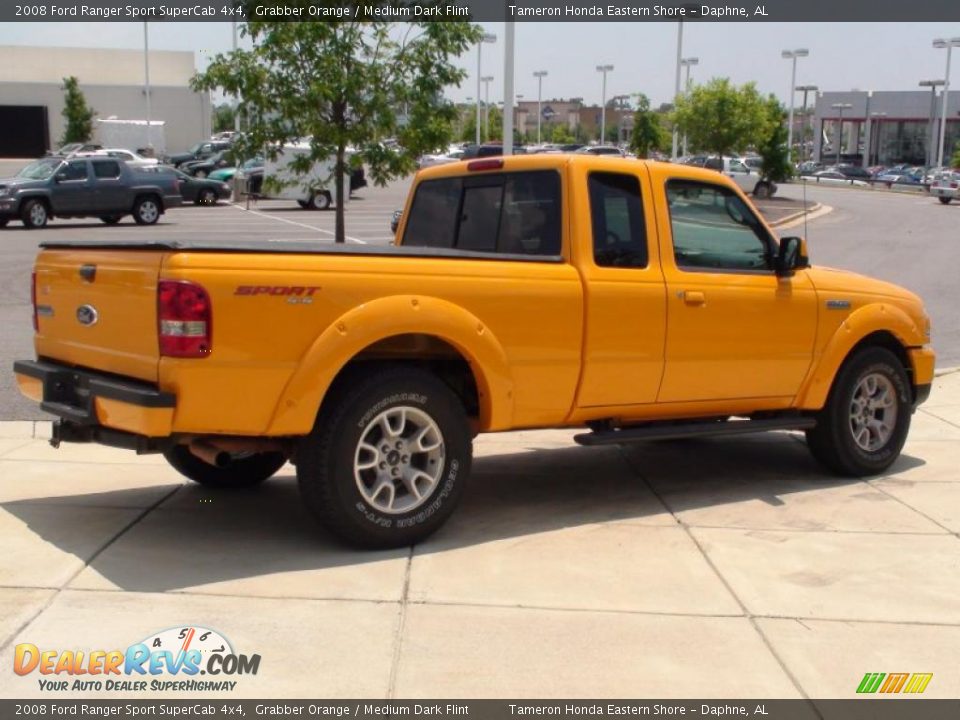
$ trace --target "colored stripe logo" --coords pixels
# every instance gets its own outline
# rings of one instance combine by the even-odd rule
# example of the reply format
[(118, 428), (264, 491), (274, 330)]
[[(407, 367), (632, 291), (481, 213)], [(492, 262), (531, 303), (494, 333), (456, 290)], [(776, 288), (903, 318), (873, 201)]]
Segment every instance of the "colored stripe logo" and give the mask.
[(868, 673), (864, 675), (856, 691), (859, 694), (895, 694), (899, 693), (910, 694), (918, 694), (923, 693), (933, 677), (933, 673)]

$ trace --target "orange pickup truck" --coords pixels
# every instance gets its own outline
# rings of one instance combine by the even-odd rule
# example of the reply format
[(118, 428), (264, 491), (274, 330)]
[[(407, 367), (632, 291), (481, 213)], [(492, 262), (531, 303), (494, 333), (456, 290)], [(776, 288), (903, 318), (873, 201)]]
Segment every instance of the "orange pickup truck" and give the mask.
[(52, 442), (95, 442), (165, 455), (171, 465), (191, 480), (221, 488), (255, 485), (289, 461), (295, 464), (303, 499), (323, 524), (349, 543), (373, 548), (417, 542), (439, 527), (455, 507), (471, 469), (471, 440), (476, 434), (525, 428), (583, 427), (575, 440), (586, 445), (772, 430), (804, 430), (813, 456), (834, 472), (856, 476), (881, 472), (898, 457), (908, 432), (912, 411), (930, 393), (934, 364), (928, 317), (916, 295), (890, 284), (809, 264), (801, 238), (777, 238), (739, 189), (718, 173), (680, 165), (588, 156), (543, 155), (473, 160), (428, 169), (417, 174), (393, 246), (334, 246), (318, 243), (181, 241), (46, 243), (37, 260), (33, 285), (37, 359), (14, 364), (20, 389), (56, 417)]

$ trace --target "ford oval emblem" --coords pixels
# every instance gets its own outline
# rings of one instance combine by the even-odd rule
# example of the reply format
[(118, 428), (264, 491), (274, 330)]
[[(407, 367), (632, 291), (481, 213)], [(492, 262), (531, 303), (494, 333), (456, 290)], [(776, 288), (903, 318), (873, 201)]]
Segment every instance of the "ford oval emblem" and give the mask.
[(78, 308), (76, 314), (77, 321), (84, 326), (91, 326), (97, 323), (99, 316), (97, 310), (92, 305), (83, 305)]

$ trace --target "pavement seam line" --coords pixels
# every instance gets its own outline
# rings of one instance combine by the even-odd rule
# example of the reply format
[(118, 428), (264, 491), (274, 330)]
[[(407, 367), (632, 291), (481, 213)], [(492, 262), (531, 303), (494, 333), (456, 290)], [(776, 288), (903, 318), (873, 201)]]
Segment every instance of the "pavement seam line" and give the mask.
[(939, 416), (927, 409), (921, 408), (917, 410), (935, 419), (945, 423), (955, 428), (960, 428), (960, 424)]
[(769, 639), (760, 627), (755, 616), (751, 612), (716, 565), (708, 555), (702, 545), (694, 535), (691, 529), (676, 513), (672, 507), (666, 500), (653, 486), (645, 474), (640, 472), (631, 459), (624, 451), (621, 445), (617, 447), (632, 469), (635, 475), (639, 477), (658, 501), (663, 505), (682, 529), (697, 549), (708, 566), (740, 608), (743, 614), (782, 671), (819, 719), (823, 720), (823, 716), (809, 697), (799, 680), (788, 667)]
[[(266, 219), (275, 220), (317, 232), (324, 233), (331, 236), (335, 236), (335, 232), (301, 223), (283, 218), (277, 218), (257, 210), (244, 208), (236, 204), (231, 204), (231, 206), (243, 212), (247, 212)], [(345, 239), (360, 244), (368, 244), (363, 240), (345, 235)]]
[(5, 651), (13, 640), (43, 614), (82, 572), (88, 567), (109, 547), (167, 499), (171, 497), (183, 486), (181, 484), (165, 494), (153, 504), (147, 507), (93, 552), (77, 571), (70, 575), (59, 588), (47, 588), (55, 590), (47, 602), (26, 620), (13, 630), (0, 644), (0, 652)]
[[(926, 519), (935, 525), (943, 529), (948, 534), (957, 536), (957, 532), (946, 526), (924, 512), (910, 505), (906, 502), (882, 488), (874, 485), (872, 480), (866, 482), (866, 484), (875, 490), (890, 498), (915, 513)], [(930, 535), (934, 537), (939, 535)]]
[(398, 622), (394, 642), (394, 647), (388, 683), (387, 699), (395, 699), (396, 685), (401, 657), (407, 610), (409, 603), (409, 590), (415, 546), (411, 546), (409, 550), (405, 570), (403, 588), (400, 601)]

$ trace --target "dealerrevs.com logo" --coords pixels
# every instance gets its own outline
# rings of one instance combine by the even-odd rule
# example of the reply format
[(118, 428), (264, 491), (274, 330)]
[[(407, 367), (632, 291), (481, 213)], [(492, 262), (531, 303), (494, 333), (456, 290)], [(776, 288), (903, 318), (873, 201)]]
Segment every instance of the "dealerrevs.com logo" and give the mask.
[(200, 626), (189, 626), (163, 630), (129, 646), (124, 650), (65, 650), (41, 648), (31, 643), (18, 643), (14, 650), (14, 672), (22, 677), (38, 673), (39, 688), (44, 691), (166, 691), (233, 691), (239, 681), (227, 678), (257, 674), (261, 658), (259, 654), (248, 655), (236, 653), (228, 640), (216, 631)]

